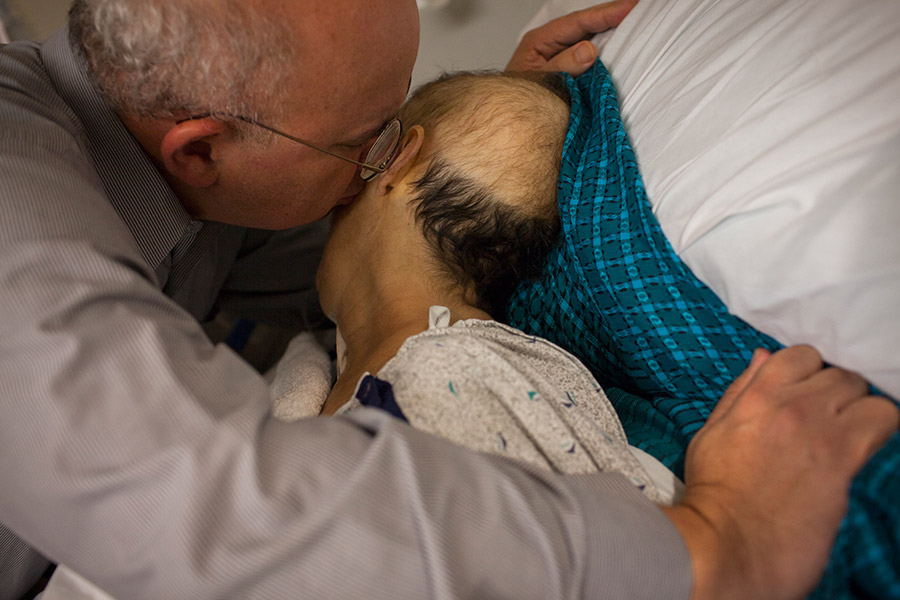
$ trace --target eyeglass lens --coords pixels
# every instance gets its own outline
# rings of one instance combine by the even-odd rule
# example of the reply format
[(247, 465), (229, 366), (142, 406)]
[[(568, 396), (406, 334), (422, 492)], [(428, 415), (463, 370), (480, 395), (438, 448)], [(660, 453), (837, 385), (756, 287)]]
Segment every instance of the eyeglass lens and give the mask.
[[(399, 143), (401, 134), (402, 127), (398, 118), (389, 123), (376, 140), (371, 148), (368, 152), (363, 162), (384, 169), (386, 167)], [(378, 173), (373, 170), (364, 168), (360, 174), (363, 179), (368, 180)]]

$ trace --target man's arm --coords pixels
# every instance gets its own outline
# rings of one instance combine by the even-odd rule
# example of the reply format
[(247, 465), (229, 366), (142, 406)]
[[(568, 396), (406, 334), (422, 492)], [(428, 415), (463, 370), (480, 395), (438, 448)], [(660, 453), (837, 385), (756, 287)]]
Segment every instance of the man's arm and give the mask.
[[(618, 475), (571, 480), (470, 452), (414, 431), (383, 414), (369, 413), (350, 419), (315, 419), (288, 425), (271, 420), (268, 391), (261, 377), (227, 349), (211, 345), (191, 317), (153, 287), (139, 271), (85, 243), (67, 239), (38, 241), (7, 235), (0, 270), (4, 300), (0, 320), (0, 377), (4, 391), (0, 412), (0, 520), (49, 557), (72, 568), (117, 598), (431, 597), (576, 597), (608, 593), (620, 597), (662, 594), (674, 579), (686, 598), (690, 576), (687, 554), (676, 530), (660, 512)], [(643, 571), (643, 559), (656, 565), (651, 574)]]
[(617, 0), (612, 2), (601, 4), (560, 17), (526, 33), (515, 51), (506, 68), (510, 71), (563, 71), (575, 76), (582, 74), (593, 65), (597, 57), (597, 50), (589, 40), (596, 34), (617, 26), (633, 8), (638, 0)]

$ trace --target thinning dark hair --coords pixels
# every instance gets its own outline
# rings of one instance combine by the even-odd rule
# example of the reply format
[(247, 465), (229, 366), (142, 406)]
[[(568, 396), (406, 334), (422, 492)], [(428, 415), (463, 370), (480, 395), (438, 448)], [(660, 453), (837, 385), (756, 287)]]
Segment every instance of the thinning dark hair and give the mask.
[(416, 217), (421, 223), (426, 237), (441, 260), (441, 264), (457, 282), (470, 288), (474, 294), (477, 307), (499, 320), (505, 320), (507, 302), (518, 284), (523, 280), (536, 278), (540, 274), (542, 263), (557, 241), (560, 227), (558, 211), (535, 215), (526, 214), (494, 197), (489, 190), (460, 174), (440, 160), (435, 160), (429, 166), (424, 176), (413, 183), (416, 193)]

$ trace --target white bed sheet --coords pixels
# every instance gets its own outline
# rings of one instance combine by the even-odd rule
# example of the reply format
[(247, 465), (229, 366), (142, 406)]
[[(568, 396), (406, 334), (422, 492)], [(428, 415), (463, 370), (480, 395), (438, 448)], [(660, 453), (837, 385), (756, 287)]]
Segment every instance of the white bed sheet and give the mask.
[[(900, 173), (900, 2), (892, 0), (752, 0), (641, 0), (617, 30), (595, 40), (617, 86), (623, 114), (657, 218), (676, 251), (697, 276), (715, 290), (733, 313), (785, 344), (811, 343), (831, 362), (860, 372), (886, 391), (900, 398)], [(590, 0), (549, 0), (528, 27), (595, 3)]]

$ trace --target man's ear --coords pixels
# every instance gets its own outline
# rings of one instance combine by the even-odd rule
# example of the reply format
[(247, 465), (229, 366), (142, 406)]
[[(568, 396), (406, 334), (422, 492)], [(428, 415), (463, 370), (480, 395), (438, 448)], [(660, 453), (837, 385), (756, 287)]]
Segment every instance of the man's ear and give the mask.
[(200, 188), (212, 186), (218, 179), (218, 166), (214, 157), (214, 146), (226, 141), (222, 138), (228, 135), (229, 126), (222, 122), (208, 117), (183, 121), (172, 126), (164, 136), (160, 145), (161, 158), (167, 171), (172, 175), (189, 186)]
[(402, 141), (398, 156), (394, 160), (388, 170), (381, 174), (378, 180), (378, 193), (384, 195), (389, 189), (402, 181), (416, 163), (420, 153), (425, 139), (425, 131), (422, 126), (416, 125), (406, 132)]

